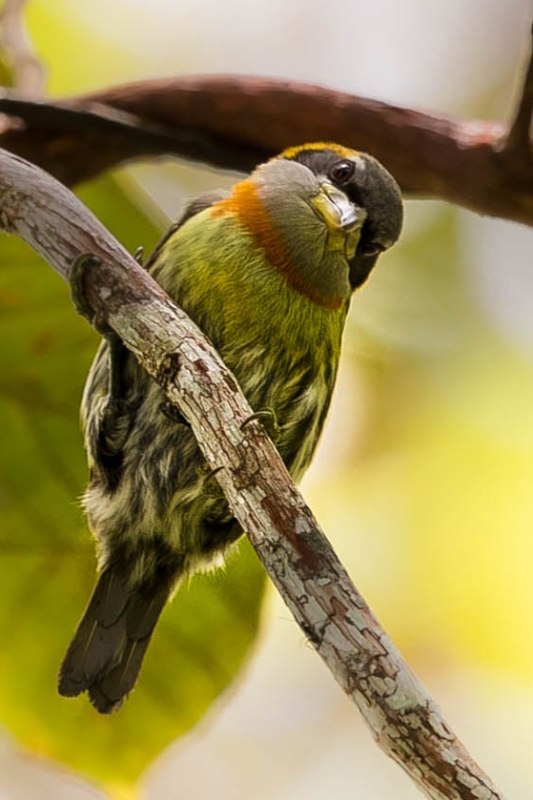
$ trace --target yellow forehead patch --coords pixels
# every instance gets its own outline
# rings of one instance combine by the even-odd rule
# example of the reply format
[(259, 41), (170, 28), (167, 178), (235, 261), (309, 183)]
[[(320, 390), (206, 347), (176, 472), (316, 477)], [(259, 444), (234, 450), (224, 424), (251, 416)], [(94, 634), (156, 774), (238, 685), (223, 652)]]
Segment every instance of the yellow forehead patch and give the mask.
[(330, 150), (336, 153), (341, 157), (345, 158), (349, 158), (359, 154), (357, 151), (351, 149), (335, 143), (329, 142), (313, 142), (287, 148), (279, 155), (278, 154), (277, 158), (295, 159), (301, 152), (310, 151)]

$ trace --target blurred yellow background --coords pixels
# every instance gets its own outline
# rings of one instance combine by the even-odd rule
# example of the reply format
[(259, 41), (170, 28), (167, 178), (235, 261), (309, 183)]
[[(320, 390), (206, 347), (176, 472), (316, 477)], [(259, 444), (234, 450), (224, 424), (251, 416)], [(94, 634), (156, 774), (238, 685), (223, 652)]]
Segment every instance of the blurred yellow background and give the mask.
[[(474, 756), (510, 799), (525, 800), (533, 796), (533, 365), (533, 230), (486, 218), (434, 201), (408, 200), (403, 240), (381, 263), (352, 306), (338, 388), (321, 449), (302, 489), (361, 592)], [(271, 75), (312, 81), (384, 100), (459, 116), (509, 118), (527, 45), (532, 10), (527, 0), (405, 0), (336, 0), (251, 2), (202, 0), (92, 0), (31, 0), (27, 16), (36, 47), (47, 66), (49, 92), (59, 95), (162, 74), (220, 72)], [(149, 769), (143, 781), (143, 798), (290, 800), (360, 797), (366, 800), (415, 800), (420, 795), (403, 773), (377, 750), (357, 713), (340, 692), (273, 591), (265, 608), (263, 633), (248, 671), (190, 736), (170, 747)], [(0, 748), (0, 798), (95, 798), (94, 788), (19, 754), (7, 738)], [(176, 217), (185, 198), (232, 181), (233, 177), (173, 162), (120, 169), (170, 217)]]

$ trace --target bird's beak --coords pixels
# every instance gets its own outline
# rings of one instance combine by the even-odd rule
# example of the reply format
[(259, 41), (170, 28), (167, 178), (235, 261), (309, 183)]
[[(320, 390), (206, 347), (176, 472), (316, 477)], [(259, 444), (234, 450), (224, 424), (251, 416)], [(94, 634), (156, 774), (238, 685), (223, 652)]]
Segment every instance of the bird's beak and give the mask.
[(316, 212), (325, 221), (327, 228), (326, 247), (329, 252), (342, 252), (349, 261), (355, 254), (361, 233), (361, 230), (367, 216), (367, 212), (350, 201), (344, 193), (329, 182), (325, 181), (321, 184), (319, 191), (310, 201)]
[(365, 210), (353, 204), (343, 192), (330, 183), (325, 181), (321, 184), (319, 192), (311, 200), (312, 205), (325, 222), (330, 232), (335, 233), (341, 231), (348, 233), (362, 227), (367, 215)]

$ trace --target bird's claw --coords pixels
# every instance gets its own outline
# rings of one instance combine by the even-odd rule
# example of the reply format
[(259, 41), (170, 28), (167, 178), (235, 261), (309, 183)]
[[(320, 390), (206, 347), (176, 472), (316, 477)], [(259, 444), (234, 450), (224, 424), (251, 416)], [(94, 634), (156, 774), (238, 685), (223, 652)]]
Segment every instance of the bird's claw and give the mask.
[(255, 421), (260, 422), (268, 435), (274, 443), (278, 440), (280, 433), (280, 429), (275, 412), (272, 408), (264, 408), (250, 415), (241, 425), (241, 430), (243, 430), (249, 425)]
[(144, 266), (144, 248), (141, 244), (141, 246), (137, 247), (133, 254), (133, 257), (137, 263), (141, 266)]
[(167, 418), (173, 422), (186, 426), (190, 428), (190, 424), (177, 407), (172, 403), (168, 401), (160, 403), (160, 410)]
[(77, 312), (88, 320), (91, 325), (103, 336), (108, 336), (113, 332), (104, 317), (96, 312), (88, 300), (86, 290), (86, 277), (90, 269), (96, 269), (101, 266), (102, 262), (98, 257), (91, 253), (85, 253), (80, 255), (73, 261), (69, 275), (69, 280), (71, 291), (71, 297)]

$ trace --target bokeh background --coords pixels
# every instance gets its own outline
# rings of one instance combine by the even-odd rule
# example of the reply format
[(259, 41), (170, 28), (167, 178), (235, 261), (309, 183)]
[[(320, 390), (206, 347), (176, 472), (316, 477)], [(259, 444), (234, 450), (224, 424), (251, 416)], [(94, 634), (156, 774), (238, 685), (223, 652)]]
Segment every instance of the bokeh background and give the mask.
[[(356, 584), (469, 749), (511, 800), (528, 800), (533, 794), (533, 291), (533, 232), (525, 227), (478, 216), (440, 202), (408, 199), (405, 235), (353, 302), (336, 396), (319, 455), (302, 488)], [(7, 632), (0, 653), (0, 725), (0, 800), (142, 796), (148, 798), (292, 800), (360, 797), (369, 800), (416, 800), (420, 792), (375, 746), (359, 716), (326, 671), (273, 591), (267, 590), (258, 640), (243, 672), (188, 735), (163, 748), (151, 737), (163, 719), (139, 712), (126, 732), (152, 755), (135, 791), (112, 770), (117, 743), (100, 728), (99, 758), (107, 764), (105, 781), (83, 761), (77, 774), (61, 764), (61, 750), (52, 747), (54, 716), (35, 716), (43, 692), (54, 692), (53, 666), (82, 607), (73, 598), (80, 581), (87, 590), (92, 580), (90, 542), (80, 517), (75, 532), (87, 557), (80, 576), (79, 553), (57, 545), (53, 582), (63, 600), (53, 613), (70, 617), (54, 648), (49, 683), (31, 682), (23, 668), (39, 672), (49, 617), (31, 617), (44, 635), (34, 639), (24, 620), (41, 601), (39, 572), (24, 562), (19, 548), (31, 552), (35, 529), (44, 540), (50, 520), (42, 509), (53, 501), (56, 528), (69, 525), (85, 478), (75, 411), (95, 339), (80, 320), (74, 338), (49, 340), (37, 330), (71, 324), (67, 290), (47, 290), (37, 277), (25, 290), (32, 301), (24, 308), (33, 328), (31, 349), (21, 352), (15, 344), (19, 265), (28, 260), (14, 247), (11, 272), (0, 278), (0, 324), (4, 367), (27, 358), (20, 397), (36, 400), (32, 414), (12, 414), (7, 368), (0, 383), (4, 425), (17, 428), (17, 440), (0, 455), (0, 585), (13, 586), (0, 612), (0, 628)], [(489, 118), (510, 117), (527, 48), (532, 9), (528, 0), (355, 0), (275, 0), (255, 4), (242, 0), (92, 0), (30, 0), (26, 17), (37, 49), (48, 70), (48, 90), (54, 97), (135, 79), (179, 73), (234, 72), (301, 79), (447, 115)], [(234, 176), (167, 161), (132, 166), (83, 189), (83, 195), (127, 246), (152, 245), (167, 216), (175, 219), (184, 200), (207, 188), (231, 184)], [(167, 630), (156, 659), (170, 731), (173, 705), (182, 690), (181, 674), (164, 655), (173, 645)], [(41, 403), (34, 390), (52, 379), (53, 401), (70, 424), (61, 423), (61, 414), (40, 425)], [(61, 491), (33, 503), (50, 465), (61, 478)], [(253, 611), (236, 646), (240, 660), (255, 635), (258, 612)], [(236, 578), (246, 605), (247, 581), (261, 582), (252, 558)], [(213, 696), (226, 684), (234, 666), (223, 665)], [(202, 583), (205, 596), (217, 595), (217, 576)], [(13, 497), (32, 512), (22, 526)], [(217, 629), (206, 624), (198, 635), (214, 639)], [(248, 599), (257, 608), (260, 590)]]

